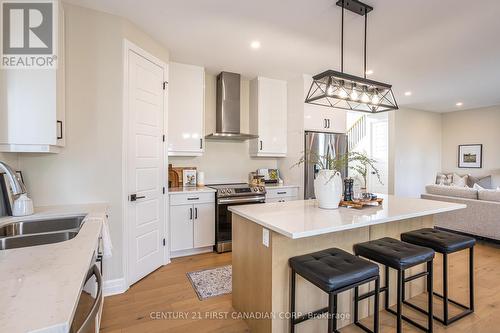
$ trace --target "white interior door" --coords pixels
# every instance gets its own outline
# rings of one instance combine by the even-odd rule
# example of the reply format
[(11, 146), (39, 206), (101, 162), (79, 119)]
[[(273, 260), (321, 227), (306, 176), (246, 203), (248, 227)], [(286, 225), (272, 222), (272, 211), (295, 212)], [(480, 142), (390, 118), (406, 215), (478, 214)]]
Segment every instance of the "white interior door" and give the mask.
[(129, 49), (128, 54), (128, 122), (129, 126), (128, 145), (127, 182), (129, 195), (136, 195), (138, 200), (128, 199), (128, 216), (127, 220), (129, 240), (128, 245), (128, 284), (133, 284), (159, 267), (163, 264), (163, 244), (165, 225), (165, 202), (163, 192), (163, 187), (165, 182), (164, 161), (165, 155), (163, 142), (164, 124), (164, 94), (163, 85), (165, 74), (165, 69), (133, 51)]
[(377, 176), (370, 173), (369, 178), (369, 192), (388, 194), (388, 120), (386, 116), (384, 117), (370, 117), (371, 153), (371, 157), (377, 161), (376, 166), (379, 171), (381, 180), (383, 184), (379, 183)]

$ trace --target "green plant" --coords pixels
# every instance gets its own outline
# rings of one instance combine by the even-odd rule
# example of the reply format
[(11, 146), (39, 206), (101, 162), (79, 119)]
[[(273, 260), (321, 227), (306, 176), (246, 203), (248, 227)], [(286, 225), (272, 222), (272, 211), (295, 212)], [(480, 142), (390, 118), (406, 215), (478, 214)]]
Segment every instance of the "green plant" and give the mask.
[(306, 155), (310, 164), (317, 165), (322, 169), (333, 170), (341, 170), (347, 165), (349, 169), (354, 171), (360, 175), (363, 179), (365, 188), (367, 184), (368, 171), (371, 169), (373, 173), (381, 184), (383, 184), (381, 178), (380, 173), (376, 166), (376, 160), (370, 157), (366, 153), (354, 152), (349, 152), (333, 158), (329, 155), (325, 156), (316, 154), (316, 153), (309, 151), (304, 154), (292, 167), (302, 165), (306, 160)]

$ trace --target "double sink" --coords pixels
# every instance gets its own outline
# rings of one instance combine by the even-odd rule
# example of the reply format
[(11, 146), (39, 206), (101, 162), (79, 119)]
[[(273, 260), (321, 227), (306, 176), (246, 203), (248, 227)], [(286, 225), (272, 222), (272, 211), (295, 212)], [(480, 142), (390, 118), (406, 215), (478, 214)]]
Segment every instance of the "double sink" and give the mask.
[(85, 216), (77, 216), (74, 217), (39, 220), (23, 221), (11, 223), (0, 227), (0, 250), (19, 248), (40, 245), (62, 242), (74, 238), (78, 233), (83, 223)]

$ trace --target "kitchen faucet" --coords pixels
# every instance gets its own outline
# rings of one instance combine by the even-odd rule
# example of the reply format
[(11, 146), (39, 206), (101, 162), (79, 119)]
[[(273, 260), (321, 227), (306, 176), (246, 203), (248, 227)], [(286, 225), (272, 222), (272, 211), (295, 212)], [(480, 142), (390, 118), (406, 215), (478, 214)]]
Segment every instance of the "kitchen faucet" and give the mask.
[(0, 171), (4, 171), (7, 176), (14, 199), (12, 210), (12, 216), (24, 216), (33, 214), (34, 210), (32, 201), (27, 194), (27, 190), (25, 185), (17, 173), (9, 165), (5, 163), (0, 161)]

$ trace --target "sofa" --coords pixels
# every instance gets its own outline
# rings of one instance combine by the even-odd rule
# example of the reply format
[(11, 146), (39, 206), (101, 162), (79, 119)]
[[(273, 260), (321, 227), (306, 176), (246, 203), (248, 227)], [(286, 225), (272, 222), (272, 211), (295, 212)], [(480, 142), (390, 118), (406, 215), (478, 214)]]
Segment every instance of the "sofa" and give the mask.
[(426, 199), (466, 204), (468, 208), (460, 210), (436, 215), (434, 220), (437, 227), (460, 232), (483, 238), (500, 241), (500, 191), (496, 190), (478, 189), (463, 187), (436, 185), (428, 185), (426, 188), (426, 193), (421, 195), (421, 198)]

